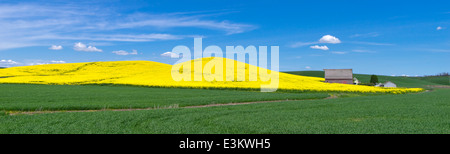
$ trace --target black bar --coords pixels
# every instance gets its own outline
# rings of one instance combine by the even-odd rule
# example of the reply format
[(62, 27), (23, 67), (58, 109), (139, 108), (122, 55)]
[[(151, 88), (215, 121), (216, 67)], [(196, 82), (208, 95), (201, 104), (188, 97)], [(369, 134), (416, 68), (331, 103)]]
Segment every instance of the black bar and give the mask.
[[(54, 146), (59, 148), (80, 150), (84, 149), (109, 150), (119, 150), (123, 151), (130, 150), (147, 149), (153, 151), (162, 150), (168, 152), (172, 151), (175, 152), (270, 152), (308, 150), (312, 150), (319, 151), (327, 149), (344, 150), (347, 148), (369, 149), (375, 151), (385, 149), (417, 148), (424, 147), (424, 145), (432, 145), (434, 149), (443, 148), (447, 148), (449, 135), (305, 135), (293, 134), (289, 135), (285, 134), (281, 135), (273, 134), (193, 134), (181, 135), (171, 134), (165, 135), (159, 134), (153, 135), (148, 134), (144, 135), (0, 135), (0, 145), (4, 147), (9, 147), (9, 145), (19, 144), (29, 148), (41, 148), (49, 145)], [(181, 144), (187, 141), (194, 141), (198, 146), (205, 142), (195, 142), (198, 141), (208, 141), (213, 143), (211, 147), (180, 148)], [(244, 147), (236, 145), (233, 147), (233, 140), (243, 143), (247, 141), (247, 145), (251, 145), (249, 141), (259, 140), (262, 142), (267, 141), (271, 145), (265, 144), (251, 148), (250, 146)], [(108, 149), (103, 149), (101, 145), (107, 145)], [(228, 142), (227, 147), (223, 142)]]

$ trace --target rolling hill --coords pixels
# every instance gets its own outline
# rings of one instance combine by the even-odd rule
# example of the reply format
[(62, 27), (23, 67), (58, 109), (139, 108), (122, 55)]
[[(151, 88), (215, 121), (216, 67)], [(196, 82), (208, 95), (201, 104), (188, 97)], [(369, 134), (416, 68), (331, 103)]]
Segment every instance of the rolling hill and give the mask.
[[(126, 61), (102, 62), (55, 64), (29, 66), (0, 69), (0, 83), (17, 83), (40, 84), (72, 85), (107, 84), (130, 85), (156, 87), (171, 87), (217, 89), (248, 89), (259, 90), (262, 85), (267, 85), (276, 79), (279, 79), (278, 89), (288, 91), (304, 91), (327, 92), (346, 92), (383, 93), (395, 93), (416, 92), (424, 90), (419, 88), (383, 88), (342, 84), (338, 84), (324, 83), (324, 78), (302, 76), (283, 73), (279, 73), (279, 78), (270, 75), (261, 76), (250, 71), (253, 69), (260, 72), (265, 71), (270, 72), (272, 71), (229, 59), (217, 57), (211, 57), (207, 58), (197, 59), (174, 65), (183, 66), (179, 68), (191, 65), (193, 68), (193, 63), (202, 61), (203, 71), (208, 70), (212, 72), (204, 75), (201, 81), (184, 81), (177, 82), (172, 79), (172, 73), (181, 73), (184, 69), (178, 69), (172, 70), (172, 65), (149, 61)], [(215, 67), (207, 67), (212, 63), (221, 62), (225, 63), (234, 63), (235, 67), (231, 67), (235, 72), (235, 80), (237, 70), (245, 71), (245, 81), (225, 81), (215, 80), (211, 82), (205, 80), (206, 78), (217, 77), (223, 80), (229, 77), (226, 74), (227, 67), (223, 64), (223, 70), (217, 73), (213, 71)], [(257, 81), (248, 81), (251, 75), (257, 75)], [(262, 78), (272, 79), (264, 82)], [(196, 72), (191, 72), (192, 79)], [(238, 68), (239, 65), (246, 66)]]

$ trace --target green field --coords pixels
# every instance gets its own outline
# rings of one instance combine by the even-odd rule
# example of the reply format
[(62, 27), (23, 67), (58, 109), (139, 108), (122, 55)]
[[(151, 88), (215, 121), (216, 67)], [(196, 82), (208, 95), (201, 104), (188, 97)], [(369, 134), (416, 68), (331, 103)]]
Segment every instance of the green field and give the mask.
[(431, 76), (427, 77), (418, 77), (414, 79), (417, 79), (430, 82), (439, 84), (444, 85), (450, 85), (450, 77), (448, 76)]
[[(267, 133), (296, 134), (359, 133), (433, 133), (446, 134), (450, 133), (450, 89), (432, 89), (426, 85), (442, 85), (426, 79), (399, 77), (378, 76), (381, 81), (386, 80), (392, 81), (403, 87), (425, 87), (431, 90), (425, 92), (395, 95), (391, 94), (363, 95), (352, 93), (285, 93), (281, 92), (267, 93), (252, 91), (165, 88), (134, 87), (130, 86), (110, 86), (88, 85), (80, 86), (50, 85), (0, 84), (0, 134), (38, 133), (120, 133), (161, 133), (174, 134), (221, 133), (252, 134)], [(202, 105), (274, 100), (285, 100), (287, 99), (299, 101), (285, 101), (222, 106), (187, 108), (183, 107)], [(131, 108), (154, 108), (149, 110), (114, 111), (100, 109), (129, 109)], [(315, 71), (308, 72), (295, 72), (302, 75), (319, 76), (321, 72)], [(69, 110), (100, 110), (88, 112), (69, 112)], [(363, 80), (370, 75), (355, 75)], [(327, 100), (330, 95), (341, 97)], [(63, 111), (54, 113), (42, 112), (38, 111)], [(36, 111), (29, 116), (26, 111)]]
[(291, 99), (289, 100), (315, 99), (328, 97), (329, 95), (325, 93), (264, 93), (253, 91), (219, 90), (193, 89), (161, 88), (138, 87), (130, 86), (109, 86), (87, 85), (80, 86), (58, 85), (42, 85), (20, 84), (0, 84), (0, 111), (25, 111), (48, 110), (80, 110), (103, 109), (117, 109), (140, 108), (161, 108), (173, 106), (183, 107), (186, 106), (240, 102), (278, 100), (282, 100)]
[(0, 133), (171, 133), (295, 133), (450, 133), (450, 89), (439, 89), (434, 91), (415, 94), (387, 95), (351, 97), (332, 99), (296, 101), (275, 103), (266, 103), (242, 105), (199, 108), (167, 109), (132, 111), (113, 111), (70, 113), (59, 113), (28, 115), (0, 116)]
[[(389, 76), (377, 75), (379, 80), (379, 82), (383, 82), (390, 81), (395, 83), (399, 87), (418, 88), (431, 89), (427, 86), (430, 85), (439, 85), (443, 83), (435, 82), (431, 82), (431, 79), (424, 79), (417, 77), (411, 77), (393, 76)], [(295, 71), (293, 72), (284, 72), (286, 73), (298, 75), (308, 76), (319, 77), (324, 77), (324, 72), (322, 71)], [(354, 78), (355, 77), (360, 81), (364, 83), (368, 83), (370, 80), (370, 76), (372, 75), (364, 74), (354, 74)], [(443, 80), (444, 79), (439, 79), (439, 81)]]

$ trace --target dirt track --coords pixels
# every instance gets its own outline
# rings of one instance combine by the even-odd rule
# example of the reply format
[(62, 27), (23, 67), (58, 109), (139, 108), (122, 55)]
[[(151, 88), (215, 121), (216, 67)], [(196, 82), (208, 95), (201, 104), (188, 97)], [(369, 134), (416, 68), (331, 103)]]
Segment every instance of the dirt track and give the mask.
[[(248, 104), (265, 103), (274, 103), (290, 101), (296, 101), (315, 100), (313, 99), (294, 100), (290, 100), (289, 99), (285, 100), (281, 100), (265, 101), (243, 102), (230, 103), (222, 104), (214, 104), (200, 105), (194, 106), (178, 107), (178, 104), (165, 107), (144, 108), (121, 109), (110, 109), (90, 110), (78, 110), (58, 111), (36, 111), (16, 112), (8, 114), (10, 115), (26, 115), (41, 114), (53, 113), (57, 113), (84, 112), (90, 112), (111, 111), (128, 111), (149, 110), (161, 109), (180, 108), (199, 108), (208, 107), (221, 106), (242, 105)], [(331, 99), (338, 98), (337, 96), (333, 95), (330, 96), (322, 99)]]
[(428, 87), (435, 88), (450, 88), (450, 86), (444, 85), (428, 85)]

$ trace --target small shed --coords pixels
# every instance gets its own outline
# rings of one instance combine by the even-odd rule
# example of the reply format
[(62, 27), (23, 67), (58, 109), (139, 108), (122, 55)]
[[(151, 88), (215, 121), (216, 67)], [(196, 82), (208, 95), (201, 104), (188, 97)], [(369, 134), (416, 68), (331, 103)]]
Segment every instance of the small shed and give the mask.
[(383, 84), (385, 88), (386, 87), (394, 87), (394, 88), (398, 86), (394, 83), (390, 81), (388, 81)]
[(389, 87), (387, 88), (391, 87), (389, 88), (395, 88), (398, 86), (396, 84), (390, 81), (388, 81), (384, 83), (379, 83), (374, 86), (377, 87)]
[(328, 83), (336, 83), (349, 84), (353, 84), (353, 76), (352, 69), (324, 69), (325, 75), (325, 82)]

